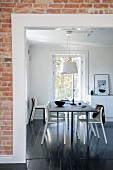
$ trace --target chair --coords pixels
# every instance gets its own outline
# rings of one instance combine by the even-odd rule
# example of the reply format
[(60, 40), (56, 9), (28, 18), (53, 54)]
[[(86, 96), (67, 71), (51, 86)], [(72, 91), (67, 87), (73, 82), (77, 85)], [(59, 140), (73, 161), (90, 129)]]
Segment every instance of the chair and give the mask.
[[(80, 122), (79, 118), (82, 117), (82, 118), (86, 118), (86, 113), (82, 112), (74, 112), (74, 126), (73, 124), (74, 129), (73, 129), (76, 133), (79, 140), (80, 138), (79, 134), (80, 128)], [(86, 104), (87, 104), (91, 103), (87, 101)], [(75, 117), (76, 119), (76, 125), (75, 122)]]
[[(43, 143), (47, 129), (49, 123), (50, 124), (57, 123), (57, 115), (55, 113), (51, 113), (49, 112), (50, 102), (46, 105), (45, 111), (47, 116), (46, 123), (44, 129), (43, 136), (42, 137), (41, 144), (43, 144)], [(59, 119), (59, 123), (63, 123), (64, 129), (64, 144), (66, 144), (66, 127), (65, 114), (60, 114), (58, 118)]]
[[(94, 113), (92, 114), (92, 118), (89, 118), (88, 123), (90, 128), (91, 127), (93, 129), (94, 129), (93, 126), (94, 123), (97, 134), (97, 137), (100, 138), (98, 130), (97, 124), (101, 124), (102, 129), (105, 141), (106, 145), (107, 144), (107, 140), (105, 132), (104, 127), (103, 125), (105, 121), (104, 116), (105, 118), (104, 111), (104, 106), (102, 105), (98, 105), (97, 104), (96, 109), (98, 112), (99, 113)], [(86, 118), (79, 118), (79, 121), (83, 122), (85, 127), (83, 128), (85, 129), (84, 136), (84, 145), (85, 143), (85, 138), (86, 134), (85, 136), (86, 132), (85, 134), (86, 130)], [(95, 130), (94, 132), (94, 133), (96, 137)]]
[(43, 111), (43, 118), (45, 123), (45, 109), (46, 105), (38, 105), (37, 100), (37, 99), (38, 98), (34, 97), (30, 100), (32, 100), (32, 105), (31, 114), (30, 115), (29, 122), (32, 122), (33, 121), (36, 109), (42, 109)]

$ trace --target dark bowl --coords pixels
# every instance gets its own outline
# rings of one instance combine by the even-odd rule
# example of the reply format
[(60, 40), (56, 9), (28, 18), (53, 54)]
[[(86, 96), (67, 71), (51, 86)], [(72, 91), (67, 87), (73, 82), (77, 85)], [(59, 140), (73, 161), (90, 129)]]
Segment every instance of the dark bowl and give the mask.
[(55, 101), (55, 103), (58, 107), (62, 107), (65, 103), (64, 101)]
[(103, 93), (107, 90), (102, 89), (99, 89), (99, 92)]

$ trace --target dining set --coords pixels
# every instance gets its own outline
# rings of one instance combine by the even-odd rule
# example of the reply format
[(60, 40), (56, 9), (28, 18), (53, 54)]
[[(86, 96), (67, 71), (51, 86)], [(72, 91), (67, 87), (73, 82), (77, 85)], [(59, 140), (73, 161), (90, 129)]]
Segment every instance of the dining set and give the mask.
[[(39, 108), (43, 109), (43, 119), (45, 123), (44, 129), (41, 142), (41, 146), (44, 142), (45, 136), (47, 132), (48, 125), (51, 124), (56, 123), (57, 131), (57, 147), (59, 147), (59, 124), (62, 123), (63, 123), (64, 139), (64, 144), (66, 144), (66, 118), (69, 113), (71, 114), (71, 144), (73, 144), (73, 130), (75, 128), (77, 135), (79, 140), (80, 121), (81, 122), (84, 124), (84, 133), (83, 131), (84, 137), (84, 145), (86, 141), (87, 146), (87, 149), (89, 149), (90, 143), (89, 139), (90, 135), (90, 131), (93, 131), (95, 136), (96, 136), (99, 138), (100, 138), (97, 124), (101, 124), (102, 129), (105, 141), (106, 145), (107, 144), (107, 140), (103, 122), (104, 106), (102, 105), (97, 105), (95, 108), (90, 105), (86, 102), (80, 101), (76, 101), (74, 102), (76, 103), (72, 104), (68, 101), (61, 101), (55, 102), (57, 101), (49, 102), (45, 105), (39, 106), (38, 108), (37, 102), (36, 104), (37, 100), (35, 96), (32, 100), (33, 102), (31, 114), (29, 123), (30, 122), (32, 122), (35, 111), (35, 109)], [(76, 129), (75, 127), (75, 123), (74, 118), (75, 120), (75, 114), (77, 118), (76, 127)], [(95, 125), (95, 129), (94, 127)], [(68, 118), (69, 120), (69, 117)]]

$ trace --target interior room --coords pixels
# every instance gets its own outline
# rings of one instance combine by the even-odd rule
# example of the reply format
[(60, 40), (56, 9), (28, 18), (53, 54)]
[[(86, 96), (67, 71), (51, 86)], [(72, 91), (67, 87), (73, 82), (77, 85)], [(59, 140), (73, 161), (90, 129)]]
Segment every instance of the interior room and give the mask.
[[(87, 162), (82, 161), (81, 165), (74, 160), (73, 162), (70, 161), (70, 157), (74, 157), (87, 160), (87, 156), (91, 159), (109, 159), (113, 158), (112, 151), (110, 153), (110, 148), (112, 148), (111, 143), (113, 136), (110, 135), (110, 130), (112, 126), (113, 118), (112, 109), (113, 87), (112, 89), (113, 79), (112, 65), (113, 63), (113, 40), (112, 36), (113, 30), (112, 28), (80, 27), (64, 27), (60, 28), (56, 27), (52, 28), (26, 29), (26, 47), (28, 62), (27, 69), (28, 67), (28, 81), (29, 103), (29, 109), (26, 120), (28, 123), (27, 130), (30, 135), (30, 139), (27, 138), (27, 153), (26, 157), (29, 167), (33, 167), (34, 163), (41, 168), (41, 163), (40, 158), (43, 159), (44, 164), (42, 167), (54, 168), (54, 166), (66, 169), (68, 167), (75, 168), (77, 165), (80, 169), (87, 168)], [(79, 94), (77, 97), (75, 94), (75, 101), (80, 101), (82, 100), (87, 103), (89, 102), (91, 106), (96, 107), (94, 106), (98, 104), (104, 106), (105, 118), (105, 123), (104, 125), (106, 133), (107, 139), (107, 144), (105, 143), (103, 134), (102, 133), (100, 124), (98, 127), (100, 136), (101, 134), (100, 140), (92, 134), (90, 138), (91, 149), (88, 155), (87, 154), (86, 144), (84, 144), (83, 133), (84, 127), (82, 123), (80, 125), (82, 130), (80, 132), (80, 140), (76, 137), (76, 133), (74, 130), (74, 147), (70, 149), (71, 123), (71, 115), (69, 115), (69, 130), (67, 127), (66, 132), (67, 135), (66, 140), (66, 145), (63, 146), (62, 125), (59, 125), (60, 133), (59, 137), (60, 145), (59, 150), (55, 148), (56, 142), (56, 137), (54, 134), (56, 131), (55, 125), (50, 125), (48, 128), (47, 135), (42, 146), (41, 144), (41, 139), (44, 129), (43, 118), (43, 114), (42, 109), (36, 109), (34, 116), (33, 121), (29, 123), (30, 116), (32, 108), (32, 103), (31, 98), (36, 97), (39, 105), (46, 105), (48, 101), (52, 101), (64, 99), (70, 99), (66, 96), (66, 91), (63, 97), (62, 96), (58, 97), (55, 93), (55, 88), (57, 88), (55, 85), (56, 67), (55, 63), (58, 58), (59, 62), (59, 56), (64, 59), (72, 57), (81, 59), (81, 63), (80, 68), (81, 76), (79, 86)], [(108, 76), (108, 86), (109, 86), (107, 95), (105, 94), (97, 94), (95, 89), (96, 75), (102, 75)], [(96, 168), (96, 162), (89, 164), (90, 168)], [(99, 162), (99, 169), (104, 167)], [(34, 139), (31, 145), (32, 136)], [(46, 158), (50, 159), (49, 164)], [(66, 124), (68, 128), (68, 118)], [(106, 167), (107, 162), (103, 162)], [(75, 125), (77, 121), (75, 117)], [(110, 145), (108, 146), (108, 142)]]
[[(49, 100), (52, 101), (56, 100), (55, 97), (54, 71), (55, 66), (54, 61), (55, 56), (61, 55), (62, 56), (70, 57), (70, 55), (75, 56), (79, 55), (82, 59), (82, 69), (81, 67), (83, 73), (81, 82), (80, 86), (82, 90), (80, 90), (82, 93), (78, 100), (82, 100), (92, 102), (91, 100), (97, 100), (95, 101), (102, 100), (99, 102), (104, 102), (105, 110), (107, 114), (106, 116), (107, 120), (112, 121), (112, 112), (106, 111), (107, 107), (105, 103), (107, 95), (99, 95), (95, 94), (95, 87), (94, 83), (95, 79), (95, 74), (108, 74), (109, 78), (109, 92), (108, 94), (110, 99), (112, 99), (113, 91), (112, 85), (113, 83), (113, 76), (112, 69), (113, 57), (112, 59), (113, 51), (113, 41), (112, 37), (113, 29), (111, 28), (93, 28), (83, 27), (79, 28), (65, 27), (63, 28), (49, 28), (45, 29), (41, 28), (38, 30), (29, 30), (31, 29), (26, 30), (26, 35), (28, 50), (27, 48), (28, 54), (28, 79), (29, 99), (36, 95), (39, 104), (46, 104)], [(70, 38), (69, 44), (67, 39), (68, 38), (67, 34), (70, 30), (71, 33)], [(30, 108), (27, 117), (27, 121), (28, 121), (31, 109), (31, 101), (30, 104)], [(38, 112), (38, 118), (42, 116)], [(91, 91), (93, 91), (93, 96), (91, 95)], [(81, 84), (84, 84), (82, 88)], [(97, 104), (94, 101), (93, 104)], [(37, 118), (37, 113), (35, 115)], [(108, 104), (111, 105), (111, 103)]]

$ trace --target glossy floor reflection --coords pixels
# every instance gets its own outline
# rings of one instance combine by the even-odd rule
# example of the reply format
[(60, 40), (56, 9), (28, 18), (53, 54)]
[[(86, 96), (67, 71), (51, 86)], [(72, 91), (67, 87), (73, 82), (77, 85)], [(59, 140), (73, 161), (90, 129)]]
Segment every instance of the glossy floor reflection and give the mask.
[[(113, 123), (105, 123), (105, 129), (108, 142), (106, 146), (101, 129), (101, 127), (99, 127), (100, 137), (100, 139), (96, 138), (93, 133), (91, 135), (89, 152), (87, 152), (87, 147), (83, 143), (83, 134), (82, 136), (83, 131), (81, 130), (81, 135), (80, 133), (81, 138), (82, 139), (78, 140), (74, 131), (74, 138), (73, 145), (71, 145), (71, 128), (67, 128), (66, 139), (66, 145), (63, 144), (63, 127), (61, 124), (59, 127), (60, 131), (59, 138), (59, 148), (57, 147), (56, 142), (57, 138), (56, 133), (57, 133), (56, 129), (56, 125), (50, 125), (48, 129), (46, 138), (43, 145), (40, 145), (43, 132), (44, 125), (42, 120), (34, 120), (33, 123), (27, 125), (27, 152), (26, 156), (27, 160), (27, 169), (30, 170), (96, 170), (113, 170), (113, 135), (112, 131), (113, 127)], [(81, 129), (82, 129), (82, 123), (81, 125)]]

